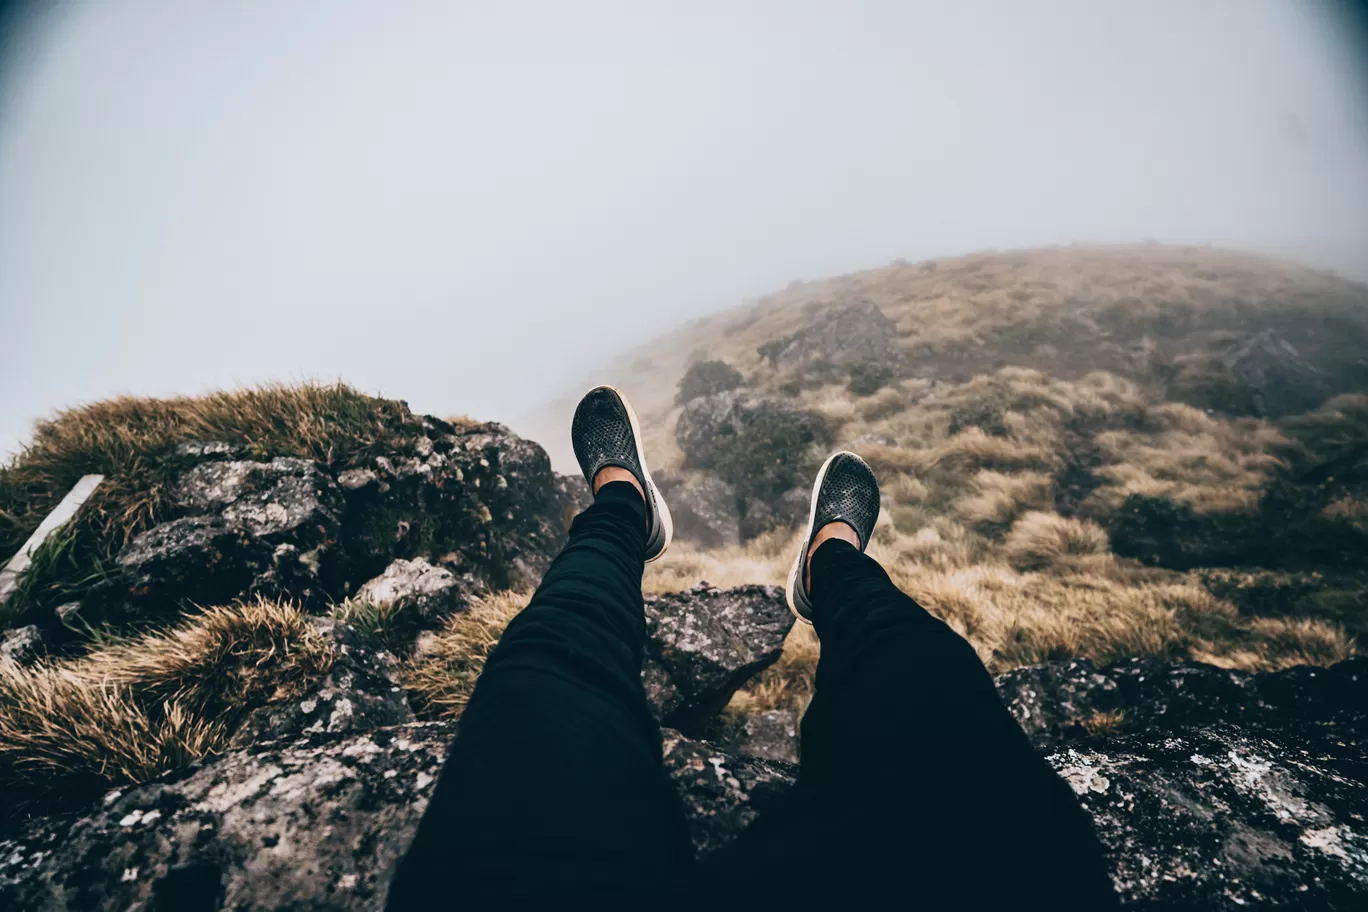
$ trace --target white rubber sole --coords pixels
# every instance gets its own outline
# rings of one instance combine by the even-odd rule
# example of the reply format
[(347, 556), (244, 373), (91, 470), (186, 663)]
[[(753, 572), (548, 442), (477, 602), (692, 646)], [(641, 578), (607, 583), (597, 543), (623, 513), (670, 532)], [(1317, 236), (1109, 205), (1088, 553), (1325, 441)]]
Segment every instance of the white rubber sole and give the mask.
[(636, 414), (629, 400), (622, 391), (610, 385), (602, 384), (592, 389), (608, 389), (615, 394), (626, 409), (636, 448), (638, 464), (641, 468), (652, 505), (661, 525), (663, 541), (659, 551), (651, 557), (645, 558), (647, 563), (657, 560), (668, 550), (673, 538), (673, 521), (668, 507), (651, 477), (643, 447), (643, 440), (640, 425)]
[(790, 571), (785, 591), (787, 603), (792, 613), (799, 621), (811, 625), (812, 621), (799, 610), (796, 599), (802, 591), (805, 559), (815, 531), (814, 527), (818, 496), (830, 465), (842, 451), (830, 454), (821, 466), (814, 482), (810, 499), (809, 515), (801, 546)]

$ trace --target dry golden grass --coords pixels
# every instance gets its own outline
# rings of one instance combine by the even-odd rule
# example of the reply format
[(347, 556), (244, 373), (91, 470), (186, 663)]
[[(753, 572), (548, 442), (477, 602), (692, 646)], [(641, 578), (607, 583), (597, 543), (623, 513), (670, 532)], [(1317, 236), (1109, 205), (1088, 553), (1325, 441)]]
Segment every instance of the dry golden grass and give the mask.
[(296, 696), (329, 669), (333, 653), (309, 625), (307, 616), (291, 605), (261, 600), (239, 606), (215, 608), (186, 618), (178, 626), (107, 645), (78, 658), (39, 663), (29, 666), (0, 665), (0, 781), (11, 787), (44, 791), (69, 785), (84, 787), (143, 781), (224, 748), (233, 723), (253, 706)]
[(449, 618), (442, 630), (420, 641), (416, 654), (402, 669), (401, 680), (417, 712), (425, 718), (460, 718), (486, 660), (508, 624), (527, 604), (531, 593), (504, 592), (492, 595), (477, 602), (468, 609)]
[(983, 469), (972, 478), (974, 493), (955, 502), (953, 509), (959, 518), (972, 524), (993, 527), (1008, 526), (1025, 511), (1052, 508), (1054, 500), (1054, 479), (1047, 474), (1036, 472), (1008, 474)]
[(1057, 514), (1031, 510), (1014, 523), (1003, 544), (1003, 554), (1014, 567), (1024, 570), (1069, 565), (1081, 558), (1089, 558), (1109, 555), (1109, 543), (1106, 531), (1091, 521), (1062, 517)]

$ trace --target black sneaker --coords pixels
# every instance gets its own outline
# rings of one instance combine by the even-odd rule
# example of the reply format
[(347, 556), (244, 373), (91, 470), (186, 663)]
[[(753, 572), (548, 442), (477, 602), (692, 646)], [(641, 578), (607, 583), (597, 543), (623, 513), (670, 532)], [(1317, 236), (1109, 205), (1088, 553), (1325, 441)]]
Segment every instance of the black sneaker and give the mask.
[(647, 563), (656, 559), (669, 547), (673, 532), (672, 519), (668, 508), (650, 476), (642, 448), (640, 427), (632, 407), (624, 395), (614, 388), (606, 385), (596, 387), (585, 394), (576, 409), (571, 430), (573, 448), (585, 478), (592, 488), (595, 475), (605, 466), (617, 466), (630, 471), (645, 491), (648, 517), (648, 534), (645, 555)]
[(800, 548), (789, 575), (786, 590), (787, 601), (791, 611), (801, 620), (811, 624), (812, 605), (804, 583), (806, 574), (808, 552), (815, 533), (831, 521), (844, 521), (854, 528), (860, 539), (859, 549), (862, 553), (867, 547), (880, 511), (880, 494), (877, 481), (870, 467), (856, 454), (842, 450), (829, 457), (818, 472), (812, 494), (808, 523)]

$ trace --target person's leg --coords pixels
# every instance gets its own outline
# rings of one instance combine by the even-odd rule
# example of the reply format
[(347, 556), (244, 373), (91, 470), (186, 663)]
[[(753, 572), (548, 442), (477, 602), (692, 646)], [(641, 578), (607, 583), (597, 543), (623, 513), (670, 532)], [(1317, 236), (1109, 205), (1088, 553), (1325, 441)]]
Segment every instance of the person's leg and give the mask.
[(1042, 904), (1056, 910), (1108, 909), (1116, 903), (1091, 823), (1070, 789), (1038, 755), (999, 698), (990, 676), (967, 642), (897, 589), (876, 561), (862, 553), (876, 525), (880, 501), (878, 484), (868, 466), (854, 453), (836, 453), (824, 463), (814, 486), (807, 530), (790, 573), (786, 594), (795, 615), (814, 624), (821, 643), (814, 697), (802, 722), (800, 779), (788, 804), (760, 820), (731, 846), (709, 858), (705, 868), (714, 894), (755, 897), (783, 892), (787, 906), (827, 907), (836, 902), (855, 906), (1000, 909)]
[(512, 621), (490, 657), (459, 724), (459, 732), (413, 844), (397, 872), (388, 908), (434, 910), (455, 903), (483, 909), (551, 896), (593, 897), (596, 904), (623, 905), (637, 895), (668, 893), (691, 856), (682, 810), (662, 766), (660, 733), (648, 707), (640, 680), (645, 624), (641, 588), (648, 512), (639, 489), (623, 480), (602, 486), (593, 505), (574, 520), (569, 542), (546, 575), (529, 605)]
[(813, 700), (802, 723), (801, 797), (813, 856), (812, 877), (801, 877), (809, 894), (865, 892), (883, 897), (904, 897), (957, 908), (1004, 908), (1025, 902), (1046, 904), (1053, 909), (1106, 909), (1117, 903), (1089, 819), (1069, 787), (1036, 752), (999, 697), (992, 680), (970, 644), (895, 587), (879, 563), (839, 538), (822, 543), (810, 558), (812, 618), (822, 646)]

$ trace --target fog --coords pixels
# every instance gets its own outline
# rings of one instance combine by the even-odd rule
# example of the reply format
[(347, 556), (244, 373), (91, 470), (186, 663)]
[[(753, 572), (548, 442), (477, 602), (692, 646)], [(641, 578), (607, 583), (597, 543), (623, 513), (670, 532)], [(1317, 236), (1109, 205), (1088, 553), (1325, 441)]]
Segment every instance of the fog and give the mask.
[(590, 380), (596, 366), (678, 324), (788, 283), (906, 259), (1081, 240), (1209, 243), (1266, 251), (1368, 280), (1368, 105), (1355, 49), (1319, 7), (1276, 0), (984, 2), (483, 3), (313, 0), (210, 2), (99, 2), (34, 6), (8, 24), (0, 67), (0, 452), (16, 450), (36, 419), (60, 408), (121, 393), (163, 395), (273, 380), (340, 379), (428, 411), (510, 421)]

